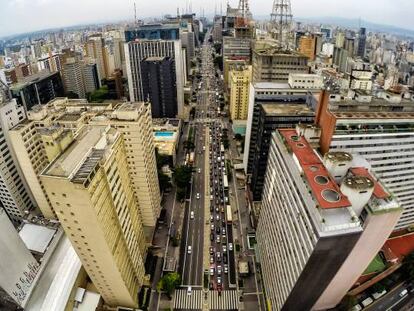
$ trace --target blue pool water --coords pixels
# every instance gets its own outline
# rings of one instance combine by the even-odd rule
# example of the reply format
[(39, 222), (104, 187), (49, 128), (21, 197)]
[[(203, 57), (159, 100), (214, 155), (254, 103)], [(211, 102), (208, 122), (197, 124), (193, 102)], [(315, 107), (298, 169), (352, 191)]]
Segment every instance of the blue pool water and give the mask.
[(162, 131), (164, 132), (155, 132), (155, 137), (173, 137), (174, 133), (175, 132)]

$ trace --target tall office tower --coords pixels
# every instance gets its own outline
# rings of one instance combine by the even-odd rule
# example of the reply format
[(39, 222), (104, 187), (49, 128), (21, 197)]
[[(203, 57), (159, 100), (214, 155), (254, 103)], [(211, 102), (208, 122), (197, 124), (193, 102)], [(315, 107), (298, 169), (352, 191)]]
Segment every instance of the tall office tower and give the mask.
[(366, 45), (366, 28), (360, 28), (359, 34), (358, 37), (358, 43), (357, 56), (362, 57), (362, 58), (365, 57)]
[[(315, 114), (312, 109), (316, 101), (309, 90), (294, 89), (287, 85), (283, 86), (278, 84), (260, 83), (254, 83), (250, 90), (250, 97), (247, 128), (245, 142), (244, 164), (246, 173), (249, 178), (249, 189), (251, 192), (253, 201), (260, 201), (262, 196), (264, 179), (264, 173), (266, 170), (268, 160), (271, 132), (277, 129), (295, 127), (298, 123), (306, 124), (313, 123)], [(313, 90), (314, 94), (319, 91)]]
[(82, 65), (83, 80), (86, 94), (91, 93), (98, 89), (100, 84), (99, 80), (97, 67), (96, 63), (89, 63), (87, 62)]
[(87, 56), (91, 58), (96, 62), (97, 66), (98, 74), (99, 78), (99, 82), (105, 78), (109, 77), (108, 67), (108, 63), (104, 40), (100, 34), (96, 34), (89, 37), (86, 46)]
[(145, 240), (140, 217), (137, 208), (138, 203), (135, 198), (128, 168), (126, 161), (128, 156), (122, 136), (117, 130), (108, 126), (92, 126), (84, 129), (73, 143), (44, 170), (40, 177), (45, 186), (45, 190), (62, 225), (89, 276), (107, 304), (114, 306), (137, 307), (138, 291), (143, 282), (144, 274)]
[(342, 32), (337, 32), (336, 35), (335, 42), (335, 46), (338, 48), (343, 48), (345, 43), (345, 34)]
[(273, 5), (271, 16), (270, 26), (270, 30), (274, 39), (276, 39), (281, 47), (287, 48), (293, 45), (292, 38), (293, 40), (292, 27), (292, 17), (291, 4), (290, 0), (274, 0)]
[(397, 225), (396, 229), (412, 226), (414, 222), (414, 192), (412, 191), (414, 183), (414, 174), (412, 170), (413, 163), (411, 146), (414, 142), (414, 133), (413, 129), (414, 123), (414, 98), (407, 99), (401, 98), (401, 94), (396, 94), (389, 92), (384, 92), (379, 99), (365, 95), (365, 92), (357, 93), (357, 97), (352, 100), (343, 100), (338, 96), (325, 94), (322, 101), (318, 106), (316, 121), (324, 130), (321, 137), (321, 152), (325, 153), (329, 151), (343, 150), (353, 153), (358, 153), (364, 156), (371, 165), (374, 173), (394, 195), (404, 209), (402, 216)]
[(381, 248), (391, 232), (401, 213), (399, 205), (364, 165), (363, 158), (344, 152), (327, 153), (322, 160), (313, 148), (317, 146), (320, 129), (314, 126), (276, 131), (272, 134), (269, 161), (266, 173), (262, 204), (257, 232), (258, 248), (266, 296), (274, 310), (323, 310), (335, 308), (364, 271)]
[(140, 40), (126, 43), (125, 48), (127, 67), (128, 82), (131, 101), (146, 101), (143, 86), (141, 65), (143, 60), (149, 57), (169, 57), (174, 61), (176, 77), (177, 105), (178, 116), (183, 116), (184, 96), (185, 68), (182, 56), (181, 40)]
[(215, 17), (213, 25), (212, 36), (213, 42), (221, 42), (223, 38), (222, 34), (223, 32), (222, 21), (221, 17)]
[(5, 102), (0, 105), (0, 125), (1, 129), (0, 134), (0, 162), (2, 163), (0, 166), (0, 199), (2, 207), (6, 212), (10, 219), (17, 225), (25, 215), (25, 211), (30, 211), (34, 210), (35, 206), (32, 199), (31, 194), (25, 181), (12, 149), (9, 133), (10, 129), (24, 120), (26, 116), (24, 107), (18, 105), (14, 99), (8, 102)]
[(345, 40), (344, 45), (344, 49), (348, 51), (348, 56), (350, 57), (354, 57), (355, 51), (355, 40), (354, 38), (350, 38), (346, 37)]
[(125, 38), (127, 42), (138, 40), (180, 40), (180, 28), (179, 24), (146, 24), (148, 25), (143, 25), (125, 30)]
[(124, 43), (125, 43), (122, 39), (118, 38), (113, 38), (113, 49), (114, 61), (114, 65), (115, 69), (122, 69), (122, 66), (125, 61), (124, 47)]
[(31, 109), (34, 105), (45, 104), (55, 98), (64, 96), (64, 88), (61, 76), (59, 72), (42, 71), (28, 77), (16, 84), (10, 87), (12, 95), (17, 101), (18, 105), (24, 105), (27, 111)]
[(308, 57), (310, 61), (314, 61), (316, 56), (316, 36), (312, 36), (310, 35), (308, 36), (301, 36), (299, 40), (299, 52), (304, 55)]
[(62, 77), (63, 75), (63, 81), (65, 88), (66, 93), (76, 94), (78, 98), (86, 98), (85, 86), (83, 76), (83, 70), (81, 62), (74, 57), (72, 58), (67, 58), (63, 66)]
[(347, 50), (343, 48), (339, 48), (335, 46), (334, 48), (333, 57), (333, 63), (337, 68), (339, 72), (344, 73), (346, 72), (347, 68), (348, 55), (348, 51)]
[(252, 77), (252, 67), (245, 65), (234, 66), (230, 73), (229, 83), (230, 95), (230, 116), (231, 120), (247, 120), (248, 115), (249, 95), (250, 84)]
[(33, 284), (39, 269), (39, 265), (24, 243), (8, 218), (4, 210), (0, 209), (0, 250), (1, 248), (0, 265), (1, 274), (0, 281), (0, 310), (20, 310), (25, 307), (31, 290), (33, 289)]
[(144, 96), (151, 104), (152, 118), (174, 118), (177, 114), (177, 97), (175, 67), (174, 61), (169, 57), (149, 57), (142, 61), (141, 65), (142, 79), (142, 84)]
[(253, 67), (253, 82), (287, 82), (290, 73), (309, 73), (308, 61), (308, 57), (293, 51), (282, 50), (274, 47), (266, 47), (262, 48), (260, 47), (253, 50), (253, 59), (252, 63)]
[[(191, 61), (194, 59), (195, 55), (195, 36), (194, 32), (187, 30), (183, 30), (181, 34), (181, 37), (182, 47), (185, 48), (186, 56), (186, 60), (187, 74), (189, 74), (191, 69)], [(190, 25), (189, 28), (191, 28)]]

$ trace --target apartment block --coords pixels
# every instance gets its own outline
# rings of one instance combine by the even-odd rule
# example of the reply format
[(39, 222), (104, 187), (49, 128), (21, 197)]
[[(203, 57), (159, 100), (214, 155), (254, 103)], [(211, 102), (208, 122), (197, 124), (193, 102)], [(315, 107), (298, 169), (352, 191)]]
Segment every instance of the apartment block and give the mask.
[(252, 63), (253, 67), (253, 82), (288, 82), (289, 74), (294, 73), (309, 73), (308, 61), (308, 57), (293, 51), (282, 50), (278, 48), (269, 46), (265, 47), (256, 47), (253, 51)]
[(97, 34), (98, 35), (93, 35), (89, 37), (86, 46), (86, 51), (87, 56), (95, 61), (97, 65), (98, 76), (99, 78), (99, 84), (102, 79), (107, 78), (110, 74), (109, 70), (107, 53), (105, 49), (105, 42), (101, 35)]
[(335, 308), (377, 254), (393, 229), (401, 214), (401, 207), (372, 172), (363, 157), (341, 151), (329, 152), (322, 158), (316, 151), (320, 129), (315, 126), (297, 127), (294, 129), (284, 129), (273, 132), (257, 233), (259, 256), (268, 304), (275, 310), (323, 310)]
[(118, 306), (137, 307), (138, 291), (143, 282), (144, 272), (144, 261), (146, 249), (144, 234), (130, 175), (127, 164), (127, 151), (121, 133), (109, 126), (89, 126), (84, 128), (72, 144), (45, 169), (40, 177), (55, 212), (89, 276), (107, 304), (114, 307)]
[(319, 106), (317, 114), (316, 121), (324, 130), (321, 137), (321, 150), (323, 154), (331, 151), (342, 150), (363, 155), (372, 166), (372, 170), (375, 174), (400, 203), (404, 210), (396, 229), (412, 226), (414, 222), (414, 194), (412, 190), (414, 186), (414, 162), (413, 155), (414, 133), (414, 97), (410, 94), (399, 94), (384, 92), (377, 97), (356, 92), (354, 99), (344, 99), (338, 95), (325, 93)]
[(110, 126), (119, 130), (123, 135), (127, 152), (126, 164), (131, 174), (132, 185), (138, 204), (137, 208), (145, 228), (146, 235), (150, 241), (159, 215), (161, 198), (159, 189), (155, 155), (155, 149), (152, 134), (151, 108), (149, 104), (140, 103), (104, 104), (89, 103), (85, 100), (69, 100), (65, 98), (59, 98), (45, 105), (28, 112), (28, 120), (19, 124), (10, 131), (13, 149), (38, 206), (46, 218), (56, 218), (57, 216), (41, 181), (38, 176), (52, 161), (69, 147), (74, 139), (80, 134), (85, 126), (89, 124), (93, 125)]
[(230, 94), (230, 100), (229, 104), (230, 108), (230, 116), (231, 120), (247, 120), (248, 114), (249, 94), (251, 78), (252, 78), (252, 66), (239, 65), (241, 66), (235, 66), (230, 72), (229, 84)]

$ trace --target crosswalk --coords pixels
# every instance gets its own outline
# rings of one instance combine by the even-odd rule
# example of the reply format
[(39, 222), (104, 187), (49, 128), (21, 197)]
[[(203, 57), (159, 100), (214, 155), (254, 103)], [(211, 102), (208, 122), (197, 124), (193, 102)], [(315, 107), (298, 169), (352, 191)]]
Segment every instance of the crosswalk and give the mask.
[(174, 309), (180, 309), (184, 310), (193, 309), (202, 309), (203, 299), (203, 292), (200, 288), (200, 290), (193, 289), (190, 296), (189, 294), (188, 296), (187, 289), (181, 289), (175, 291), (174, 300)]
[(209, 302), (210, 310), (238, 310), (238, 295), (236, 290), (225, 290), (223, 291), (222, 291), (220, 297), (218, 292), (216, 291), (210, 291), (209, 294)]

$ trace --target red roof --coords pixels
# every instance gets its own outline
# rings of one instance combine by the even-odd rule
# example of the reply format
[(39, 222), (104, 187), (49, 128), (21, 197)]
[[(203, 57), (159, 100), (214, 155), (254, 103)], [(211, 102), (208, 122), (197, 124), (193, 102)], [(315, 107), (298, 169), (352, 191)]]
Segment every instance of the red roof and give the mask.
[(390, 238), (388, 239), (383, 247), (383, 249), (388, 248), (397, 256), (401, 259), (408, 255), (412, 252), (414, 251), (414, 233), (409, 233), (398, 237)]
[(319, 206), (325, 209), (350, 207), (351, 204), (347, 197), (341, 192), (338, 186), (323, 164), (322, 162), (313, 149), (304, 137), (300, 137), (294, 129), (279, 130), (279, 132), (284, 138), (286, 142), (298, 160), (302, 168), (307, 181), (312, 191), (314, 197), (317, 201)]
[(378, 181), (374, 178), (372, 176), (366, 168), (362, 167), (356, 167), (350, 169), (353, 174), (357, 176), (363, 176), (369, 178), (374, 184), (374, 193), (373, 191), (374, 196), (378, 198), (379, 199), (385, 199), (389, 197), (390, 196), (384, 189)]

